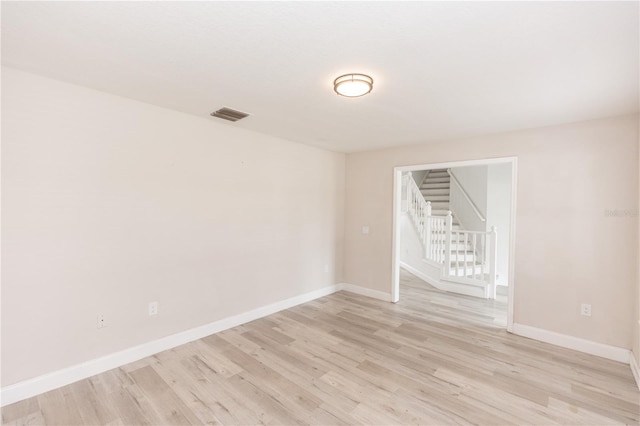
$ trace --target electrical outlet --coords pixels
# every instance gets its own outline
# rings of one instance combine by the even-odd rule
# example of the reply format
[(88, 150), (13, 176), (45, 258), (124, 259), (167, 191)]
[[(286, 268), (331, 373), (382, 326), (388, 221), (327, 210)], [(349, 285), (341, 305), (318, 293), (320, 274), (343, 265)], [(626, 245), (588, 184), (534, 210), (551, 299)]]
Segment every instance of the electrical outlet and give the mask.
[(581, 315), (590, 317), (591, 315), (591, 305), (589, 304), (582, 304), (581, 307)]
[(158, 313), (158, 302), (149, 302), (148, 309), (148, 315), (150, 316), (157, 315)]
[(369, 226), (363, 226), (361, 230), (362, 234), (368, 234), (370, 233), (370, 229)]
[(106, 322), (104, 314), (98, 314), (97, 317), (97, 328), (100, 329), (106, 327)]

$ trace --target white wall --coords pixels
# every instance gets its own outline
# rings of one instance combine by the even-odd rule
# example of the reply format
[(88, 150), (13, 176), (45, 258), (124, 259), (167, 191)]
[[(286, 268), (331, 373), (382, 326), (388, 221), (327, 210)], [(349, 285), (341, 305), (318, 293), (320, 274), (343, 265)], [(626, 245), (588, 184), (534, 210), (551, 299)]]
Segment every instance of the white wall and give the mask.
[(501, 164), (494, 164), (487, 166), (487, 177), (486, 222), (487, 230), (494, 226), (497, 228), (497, 284), (502, 285), (508, 285), (509, 255), (510, 228), (511, 222), (512, 172), (512, 168), (511, 164), (503, 163)]
[[(478, 166), (469, 166), (452, 168), (452, 171), (469, 197), (471, 199), (482, 215), (486, 217), (487, 205), (487, 190), (488, 166), (484, 165)], [(455, 182), (451, 182), (451, 187), (455, 186)]]
[[(5, 68), (2, 72), (2, 350), (2, 387), (72, 365), (340, 282), (342, 277), (345, 156), (238, 129), (236, 125), (205, 117), (199, 118)], [(146, 315), (149, 301), (159, 301), (159, 316)], [(108, 327), (96, 329), (96, 313), (105, 314)]]
[(401, 214), (399, 219), (400, 221), (399, 225), (401, 236), (401, 246), (400, 261), (405, 263), (416, 269), (421, 270), (423, 263), (426, 268), (426, 263), (424, 260), (424, 247), (408, 213)]
[[(635, 291), (637, 284), (638, 218), (622, 217), (618, 218), (606, 217), (604, 209), (635, 209), (638, 204), (638, 114), (633, 115), (475, 138), (349, 154), (347, 158), (345, 234), (345, 282), (391, 293), (392, 284), (392, 233), (393, 167), (511, 156), (518, 157), (518, 191), (515, 237), (514, 321), (518, 323), (619, 347), (631, 348)], [(581, 317), (578, 310), (583, 302), (592, 304), (593, 317)], [(370, 234), (362, 235), (359, 228), (364, 225), (370, 226)]]
[(429, 170), (423, 170), (419, 171), (415, 171), (411, 172), (411, 175), (419, 188), (424, 178), (428, 171)]
[(449, 199), (450, 197), (450, 209), (455, 217), (459, 222), (463, 229), (468, 230), (485, 232), (487, 229), (486, 217), (487, 193), (487, 185), (488, 165), (476, 166), (458, 167), (450, 169), (451, 177)]

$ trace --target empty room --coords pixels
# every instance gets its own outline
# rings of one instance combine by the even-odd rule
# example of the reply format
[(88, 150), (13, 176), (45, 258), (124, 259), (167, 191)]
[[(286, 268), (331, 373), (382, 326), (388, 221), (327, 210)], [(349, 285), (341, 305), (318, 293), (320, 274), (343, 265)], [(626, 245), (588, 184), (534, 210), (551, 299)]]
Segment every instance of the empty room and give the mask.
[(190, 2), (1, 1), (1, 171), (0, 400), (2, 425), (253, 425), (638, 424), (640, 420), (640, 93), (640, 2)]

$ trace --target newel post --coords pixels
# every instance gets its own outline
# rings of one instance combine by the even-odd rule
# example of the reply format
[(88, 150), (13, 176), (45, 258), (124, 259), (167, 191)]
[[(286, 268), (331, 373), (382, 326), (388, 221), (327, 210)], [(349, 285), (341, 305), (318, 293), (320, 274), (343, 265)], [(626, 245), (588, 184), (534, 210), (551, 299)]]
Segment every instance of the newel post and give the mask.
[(497, 228), (493, 225), (489, 234), (490, 238), (489, 255), (489, 298), (495, 299), (496, 295), (496, 288), (497, 266)]
[(451, 250), (452, 228), (452, 212), (448, 210), (445, 220), (445, 238), (444, 269), (445, 277), (449, 277), (451, 270)]

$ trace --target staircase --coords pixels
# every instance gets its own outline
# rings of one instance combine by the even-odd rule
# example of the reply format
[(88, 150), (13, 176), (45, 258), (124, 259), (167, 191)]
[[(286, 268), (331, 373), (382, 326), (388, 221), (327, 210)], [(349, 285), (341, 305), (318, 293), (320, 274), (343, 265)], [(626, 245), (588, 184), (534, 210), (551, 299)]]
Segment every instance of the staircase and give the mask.
[(407, 211), (411, 217), (425, 249), (424, 260), (442, 268), (438, 279), (460, 283), (484, 287), (484, 297), (495, 298), (495, 292), (495, 272), (495, 248), (496, 236), (495, 229), (489, 232), (471, 231), (464, 230), (450, 210), (450, 188), (451, 178), (447, 169), (436, 169), (428, 171), (419, 187), (409, 174), (406, 179), (407, 199)]
[[(450, 212), (449, 198), (450, 194), (450, 175), (446, 169), (435, 169), (428, 171), (419, 188), (426, 202), (431, 204), (431, 215), (445, 218)], [(450, 248), (451, 252), (451, 273), (456, 276), (467, 276), (480, 273), (481, 265), (474, 253), (472, 245), (474, 241), (464, 241), (464, 234), (454, 234), (453, 239), (457, 236), (457, 240), (452, 240)], [(459, 231), (462, 229), (460, 224), (455, 215), (452, 215), (452, 231)], [(444, 238), (444, 233), (434, 233), (434, 238)]]
[[(419, 187), (421, 193), (426, 201), (431, 203), (431, 214), (434, 216), (439, 216), (446, 217), (450, 209), (449, 205), (450, 183), (450, 177), (446, 169), (429, 170), (422, 183)], [(453, 221), (454, 229), (459, 229), (459, 223), (454, 216)]]

